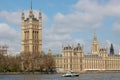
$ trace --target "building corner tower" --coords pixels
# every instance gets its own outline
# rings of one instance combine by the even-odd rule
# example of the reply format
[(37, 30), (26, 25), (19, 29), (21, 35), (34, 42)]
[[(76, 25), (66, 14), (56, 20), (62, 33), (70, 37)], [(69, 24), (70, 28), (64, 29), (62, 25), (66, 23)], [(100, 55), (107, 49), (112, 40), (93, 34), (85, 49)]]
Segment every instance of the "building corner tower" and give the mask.
[(32, 8), (32, 4), (31, 2), (31, 7), (29, 11), (29, 17), (27, 18), (25, 18), (25, 16), (24, 12), (22, 12), (21, 17), (21, 27), (22, 25), (21, 32), (21, 40), (22, 38), (21, 43), (21, 59), (22, 63), (21, 61), (22, 65), (21, 63), (22, 67), (22, 70), (31, 70), (35, 68), (37, 68), (37, 64), (35, 67), (33, 63), (34, 63), (35, 56), (36, 57), (41, 56), (42, 52), (42, 13), (40, 12), (39, 11), (38, 18), (35, 18)]

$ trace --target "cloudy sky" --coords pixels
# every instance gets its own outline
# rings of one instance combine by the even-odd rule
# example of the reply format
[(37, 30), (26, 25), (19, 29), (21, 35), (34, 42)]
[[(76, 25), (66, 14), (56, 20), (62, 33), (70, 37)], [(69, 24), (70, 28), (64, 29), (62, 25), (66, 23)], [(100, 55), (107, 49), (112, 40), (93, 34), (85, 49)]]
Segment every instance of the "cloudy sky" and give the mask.
[[(42, 11), (43, 15), (43, 51), (47, 52), (49, 48), (50, 49), (52, 50), (54, 54), (60, 54), (62, 49), (62, 46), (70, 45), (72, 46), (76, 46), (78, 42), (79, 43), (84, 46), (85, 55), (91, 52), (91, 44), (93, 40), (94, 31), (95, 33), (96, 31), (100, 46), (100, 47), (109, 49), (111, 43), (113, 43), (113, 45), (115, 49), (117, 55), (120, 48), (120, 0), (33, 0), (33, 7), (34, 13), (37, 17), (38, 15), (38, 11)], [(0, 44), (8, 44), (10, 50), (14, 52), (20, 52), (21, 46), (21, 21), (20, 16), (21, 18), (21, 12), (24, 11), (27, 18), (30, 7), (31, 1), (29, 0), (1, 0), (0, 3)]]

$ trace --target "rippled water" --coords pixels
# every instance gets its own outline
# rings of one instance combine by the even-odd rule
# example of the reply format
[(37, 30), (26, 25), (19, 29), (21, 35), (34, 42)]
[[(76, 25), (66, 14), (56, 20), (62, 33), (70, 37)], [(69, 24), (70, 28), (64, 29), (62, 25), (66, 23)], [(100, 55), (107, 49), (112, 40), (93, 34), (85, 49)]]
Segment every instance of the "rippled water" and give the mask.
[(107, 73), (103, 74), (80, 74), (80, 76), (78, 77), (62, 77), (62, 74), (57, 74), (43, 75), (0, 75), (0, 80), (120, 80), (120, 73)]

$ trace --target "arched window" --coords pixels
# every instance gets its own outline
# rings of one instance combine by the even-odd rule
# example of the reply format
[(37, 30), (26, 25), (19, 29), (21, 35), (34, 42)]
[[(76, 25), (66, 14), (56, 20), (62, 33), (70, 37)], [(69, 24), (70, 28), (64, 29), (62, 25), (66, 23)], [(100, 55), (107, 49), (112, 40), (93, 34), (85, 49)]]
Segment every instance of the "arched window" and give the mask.
[(29, 31), (27, 31), (27, 39), (29, 39)]
[(34, 40), (34, 30), (32, 33), (32, 37)]

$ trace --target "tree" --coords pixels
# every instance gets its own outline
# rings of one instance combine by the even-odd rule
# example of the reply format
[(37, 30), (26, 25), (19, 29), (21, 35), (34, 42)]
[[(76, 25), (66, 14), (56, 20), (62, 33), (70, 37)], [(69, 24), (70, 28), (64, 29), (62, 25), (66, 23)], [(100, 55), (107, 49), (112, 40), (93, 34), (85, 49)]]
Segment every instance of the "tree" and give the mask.
[(20, 56), (16, 56), (18, 57), (14, 56), (12, 56), (8, 55), (10, 56), (0, 54), (0, 72), (13, 72), (20, 71)]
[(48, 70), (48, 72), (53, 70), (53, 69), (55, 65), (55, 61), (53, 57), (48, 55), (45, 55), (44, 58), (44, 65), (47, 72)]
[(113, 55), (114, 55), (114, 48), (112, 43), (110, 49), (110, 54)]

